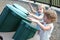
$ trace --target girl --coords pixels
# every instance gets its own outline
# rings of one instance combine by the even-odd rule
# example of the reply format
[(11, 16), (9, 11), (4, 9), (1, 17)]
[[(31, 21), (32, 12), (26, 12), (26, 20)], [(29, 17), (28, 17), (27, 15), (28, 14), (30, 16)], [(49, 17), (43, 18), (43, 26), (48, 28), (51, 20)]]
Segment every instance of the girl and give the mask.
[[(51, 9), (47, 10), (44, 12), (44, 24), (43, 24), (38, 20), (31, 18), (29, 18), (30, 20), (38, 24), (41, 29), (39, 34), (40, 36), (40, 40), (49, 40), (50, 37), (54, 27), (53, 23), (56, 22), (57, 18), (57, 15), (55, 11), (53, 10), (49, 10)], [(36, 40), (37, 40), (37, 39), (36, 38)]]
[[(42, 3), (41, 5), (38, 5), (38, 10), (37, 11), (33, 9), (32, 5), (29, 3), (29, 5), (33, 13), (29, 13), (29, 16), (31, 17), (34, 18), (40, 21), (40, 22), (43, 22), (44, 13), (43, 13), (45, 9), (45, 6)], [(38, 24), (34, 26), (37, 26), (37, 29), (40, 30), (40, 28)], [(33, 13), (35, 13), (33, 14)], [(34, 15), (35, 14), (35, 15)]]

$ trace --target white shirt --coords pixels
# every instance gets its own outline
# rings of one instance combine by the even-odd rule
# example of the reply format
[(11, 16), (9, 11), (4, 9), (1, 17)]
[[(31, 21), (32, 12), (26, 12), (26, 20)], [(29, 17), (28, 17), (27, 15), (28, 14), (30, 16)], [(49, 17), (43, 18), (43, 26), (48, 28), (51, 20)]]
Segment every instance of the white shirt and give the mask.
[(41, 30), (43, 29), (40, 30), (40, 35), (39, 33), (40, 37), (40, 40), (49, 40), (50, 37), (54, 27), (53, 24), (54, 23), (49, 23), (51, 24), (44, 24), (45, 26), (50, 25), (51, 27), (51, 29), (46, 31)]

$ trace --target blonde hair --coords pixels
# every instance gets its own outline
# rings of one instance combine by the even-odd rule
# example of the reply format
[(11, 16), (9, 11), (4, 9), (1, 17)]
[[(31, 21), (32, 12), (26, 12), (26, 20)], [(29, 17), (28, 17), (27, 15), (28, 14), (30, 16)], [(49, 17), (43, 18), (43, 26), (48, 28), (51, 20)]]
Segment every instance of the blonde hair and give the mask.
[(45, 5), (43, 4), (39, 5), (37, 6), (39, 7), (43, 7), (41, 8), (45, 9)]
[(50, 10), (47, 10), (43, 13), (48, 17), (46, 18), (51, 19), (51, 22), (56, 22), (57, 20), (57, 15), (56, 11), (52, 10), (48, 9)]

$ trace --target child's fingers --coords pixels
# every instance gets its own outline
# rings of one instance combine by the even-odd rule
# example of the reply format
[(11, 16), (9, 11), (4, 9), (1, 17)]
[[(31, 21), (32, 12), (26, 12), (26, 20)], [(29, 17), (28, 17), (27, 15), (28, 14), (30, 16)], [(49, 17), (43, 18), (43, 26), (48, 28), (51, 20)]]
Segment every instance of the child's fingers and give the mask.
[(37, 22), (37, 20), (33, 18), (30, 18), (31, 21), (36, 22)]
[(33, 18), (28, 18), (31, 20), (33, 20)]
[(37, 20), (33, 18), (28, 17), (28, 19), (32, 21), (33, 22), (37, 22)]
[(32, 14), (32, 12), (27, 12), (30, 14)]
[(26, 17), (30, 20), (32, 20), (32, 18), (28, 17)]
[(32, 21), (33, 21), (33, 18), (27, 18)]

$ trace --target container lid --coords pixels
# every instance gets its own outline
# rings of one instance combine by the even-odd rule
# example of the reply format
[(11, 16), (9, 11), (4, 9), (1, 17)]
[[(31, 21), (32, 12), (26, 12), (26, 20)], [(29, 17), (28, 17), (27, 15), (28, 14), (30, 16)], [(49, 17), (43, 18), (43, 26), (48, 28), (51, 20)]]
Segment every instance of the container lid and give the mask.
[(22, 17), (25, 18), (27, 17), (27, 15), (21, 11), (17, 9), (11, 5), (7, 4), (7, 7), (12, 11), (10, 12), (14, 12), (12, 14), (17, 17), (20, 18)]
[(25, 26), (28, 28), (32, 30), (37, 31), (39, 29), (36, 28), (28, 22), (24, 20), (22, 20), (22, 22), (27, 23), (25, 24), (30, 26)]
[(25, 8), (20, 5), (19, 5), (15, 3), (15, 4), (12, 5), (21, 11), (27, 14), (28, 12)]

